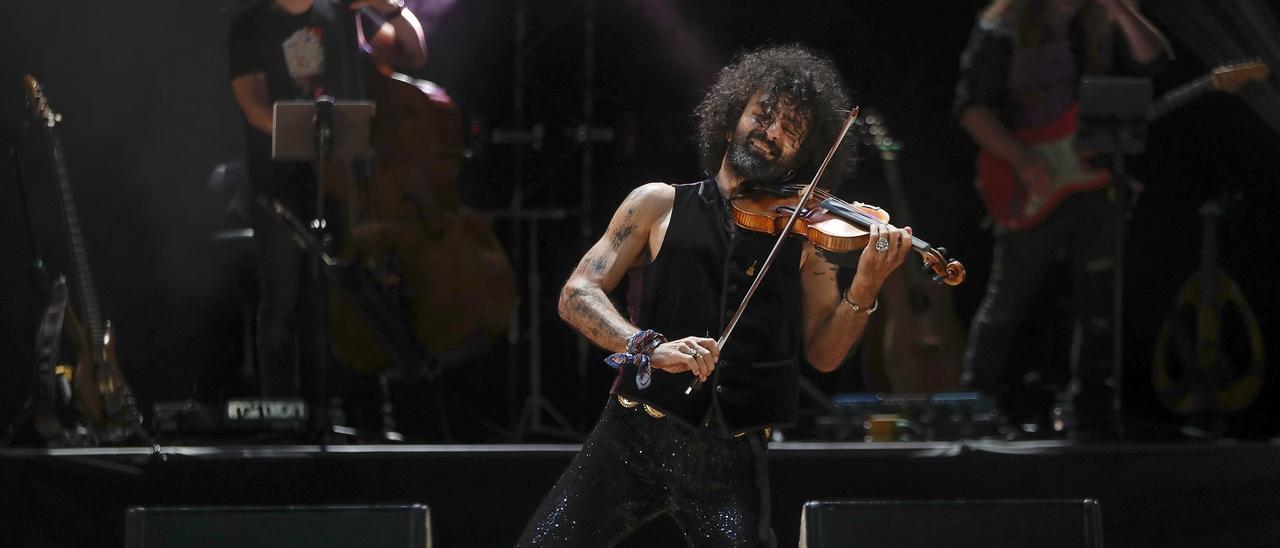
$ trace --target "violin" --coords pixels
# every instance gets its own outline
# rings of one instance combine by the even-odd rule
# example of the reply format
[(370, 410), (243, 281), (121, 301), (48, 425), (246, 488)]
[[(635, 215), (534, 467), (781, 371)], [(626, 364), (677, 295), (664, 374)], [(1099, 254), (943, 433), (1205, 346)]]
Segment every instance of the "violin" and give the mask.
[[(890, 214), (880, 207), (855, 201), (851, 203), (834, 196), (824, 189), (815, 188), (791, 226), (790, 234), (804, 238), (821, 250), (833, 253), (848, 253), (861, 250), (867, 245), (872, 224), (888, 223)], [(777, 236), (797, 208), (804, 185), (787, 185), (778, 190), (753, 190), (740, 194), (731, 200), (733, 217), (736, 225), (745, 229)], [(922, 256), (924, 264), (923, 270), (933, 272), (933, 282), (955, 286), (965, 279), (965, 267), (959, 261), (947, 258), (945, 248), (936, 248), (913, 234), (911, 247)]]
[[(718, 348), (724, 348), (747, 306), (776, 258), (786, 235), (802, 236), (821, 249), (837, 253), (848, 253), (865, 247), (870, 237), (870, 226), (887, 222), (889, 214), (880, 208), (859, 203), (849, 203), (835, 197), (817, 185), (858, 114), (859, 109), (855, 107), (850, 111), (826, 156), (807, 185), (785, 186), (778, 192), (752, 190), (736, 196), (731, 202), (735, 224), (745, 229), (764, 233), (777, 237), (773, 247), (716, 343)], [(934, 271), (933, 281), (954, 286), (964, 281), (965, 271), (961, 262), (947, 259), (943, 248), (935, 248), (924, 241), (913, 237), (912, 248), (923, 256), (926, 271)], [(685, 391), (688, 396), (701, 387), (702, 381), (695, 377)]]

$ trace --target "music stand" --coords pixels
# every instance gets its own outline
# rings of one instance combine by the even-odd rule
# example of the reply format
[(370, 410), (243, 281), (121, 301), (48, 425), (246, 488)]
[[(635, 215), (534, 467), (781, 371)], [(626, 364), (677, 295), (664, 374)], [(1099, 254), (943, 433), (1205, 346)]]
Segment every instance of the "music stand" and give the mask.
[[(273, 112), (272, 159), (279, 161), (322, 161), (329, 157), (341, 159), (367, 159), (372, 157), (371, 124), (375, 111), (375, 103), (368, 101), (335, 101), (330, 97), (324, 96), (314, 101), (282, 101), (274, 103)], [(328, 149), (316, 146), (323, 137), (320, 133), (325, 129), (327, 123), (329, 132)]]
[[(314, 216), (310, 227), (317, 237), (303, 246), (312, 257), (313, 289), (318, 293), (315, 297), (316, 345), (316, 383), (319, 400), (318, 413), (321, 427), (325, 433), (333, 430), (328, 411), (326, 378), (328, 363), (327, 356), (328, 348), (323, 337), (325, 281), (322, 263), (325, 256), (322, 233), (325, 228), (324, 211), (325, 167), (330, 159), (359, 160), (372, 158), (371, 126), (376, 104), (369, 101), (336, 101), (332, 96), (322, 96), (313, 101), (279, 101), (273, 106), (272, 158), (277, 161), (312, 161), (317, 180)], [(319, 436), (318, 442), (324, 444), (324, 436)]]
[(1111, 405), (1118, 438), (1125, 438), (1122, 410), (1123, 362), (1123, 292), (1126, 226), (1133, 203), (1132, 191), (1124, 159), (1125, 154), (1138, 154), (1144, 152), (1148, 113), (1152, 100), (1152, 83), (1150, 79), (1126, 77), (1084, 77), (1079, 87), (1080, 117), (1080, 129), (1075, 144), (1078, 149), (1090, 149), (1106, 153), (1111, 159), (1111, 186), (1116, 205), (1116, 230), (1114, 247), (1112, 320), (1113, 388)]

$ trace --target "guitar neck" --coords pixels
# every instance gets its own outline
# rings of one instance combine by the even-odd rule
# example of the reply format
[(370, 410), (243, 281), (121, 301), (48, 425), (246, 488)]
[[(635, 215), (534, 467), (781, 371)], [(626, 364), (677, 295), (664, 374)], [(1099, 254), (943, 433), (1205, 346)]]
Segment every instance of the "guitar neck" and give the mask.
[(81, 318), (88, 326), (91, 338), (90, 345), (94, 356), (99, 355), (103, 342), (103, 337), (105, 332), (92, 282), (87, 254), (83, 241), (83, 237), (59, 139), (56, 132), (52, 127), (45, 127), (45, 133), (50, 147), (52, 167), (57, 179), (59, 199), (61, 204), (76, 285), (82, 302)]
[(912, 217), (909, 211), (908, 202), (904, 188), (902, 184), (897, 158), (897, 151), (887, 146), (882, 146), (880, 151), (886, 184), (890, 192), (890, 196), (895, 215), (895, 224), (899, 226), (912, 226)]
[(1214, 89), (1211, 77), (1203, 76), (1170, 91), (1161, 96), (1148, 110), (1147, 121), (1153, 121), (1181, 107), (1210, 92)]

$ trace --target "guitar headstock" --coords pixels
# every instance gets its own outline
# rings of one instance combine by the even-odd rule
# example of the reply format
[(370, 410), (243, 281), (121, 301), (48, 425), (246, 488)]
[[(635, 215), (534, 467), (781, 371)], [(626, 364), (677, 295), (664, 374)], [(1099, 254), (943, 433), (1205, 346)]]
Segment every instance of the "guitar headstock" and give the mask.
[(28, 74), (23, 77), (24, 85), (27, 91), (28, 99), (28, 106), (30, 107), (33, 117), (43, 122), (47, 127), (53, 127), (61, 121), (61, 115), (56, 113), (49, 107), (48, 102), (44, 94), (42, 86), (33, 75)]
[(1220, 91), (1234, 92), (1247, 82), (1265, 80), (1269, 74), (1269, 67), (1259, 59), (1220, 66), (1213, 69), (1209, 76), (1214, 88)]

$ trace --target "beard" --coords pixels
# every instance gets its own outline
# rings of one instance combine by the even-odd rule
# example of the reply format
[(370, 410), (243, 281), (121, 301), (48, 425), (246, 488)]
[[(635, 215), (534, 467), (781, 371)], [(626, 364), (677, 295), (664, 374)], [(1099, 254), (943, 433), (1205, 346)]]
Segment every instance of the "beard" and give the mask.
[[(773, 186), (790, 178), (794, 173), (790, 166), (781, 161), (781, 151), (778, 145), (769, 141), (762, 131), (755, 130), (733, 140), (730, 144), (727, 157), (729, 166), (744, 179), (743, 184), (744, 189), (765, 186)], [(769, 149), (775, 160), (771, 160), (762, 152), (750, 144), (751, 139), (755, 139), (761, 144)]]

